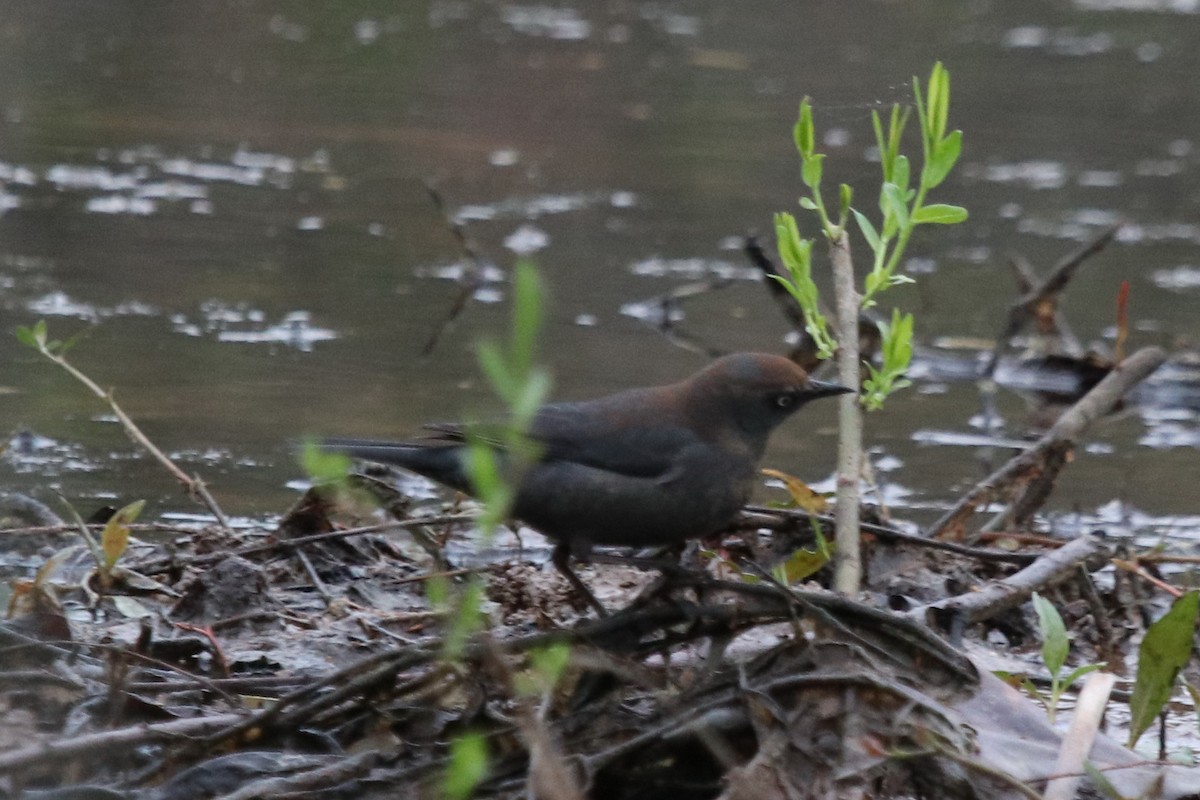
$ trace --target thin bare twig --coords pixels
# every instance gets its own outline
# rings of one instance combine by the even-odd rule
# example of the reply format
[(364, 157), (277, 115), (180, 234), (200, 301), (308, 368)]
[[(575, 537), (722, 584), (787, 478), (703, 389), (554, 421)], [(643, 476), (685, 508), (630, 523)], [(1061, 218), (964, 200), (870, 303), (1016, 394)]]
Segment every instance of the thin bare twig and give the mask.
[(230, 527), (227, 518), (209, 492), (205, 483), (198, 475), (189, 476), (181, 469), (146, 436), (127, 414), (117, 404), (112, 390), (105, 391), (88, 376), (68, 362), (64, 356), (49, 349), (44, 342), (39, 341), (37, 348), (41, 354), (60, 367), (81, 383), (96, 396), (107, 403), (129, 437), (144, 449), (156, 460), (179, 482), (184, 486), (190, 495), (204, 504), (214, 516), (219, 526), (227, 531)]
[[(1054, 300), (1072, 278), (1079, 267), (1089, 258), (1102, 250), (1113, 240), (1120, 229), (1118, 224), (1107, 229), (1094, 239), (1061, 260), (1045, 279), (1028, 290), (1011, 305), (1005, 329), (996, 340), (994, 350), (984, 370), (984, 377), (991, 377), (994, 373), (1001, 354), (1011, 340), (1031, 318), (1035, 316), (1040, 305)], [(1021, 280), (1028, 281), (1032, 276), (1022, 273)]]

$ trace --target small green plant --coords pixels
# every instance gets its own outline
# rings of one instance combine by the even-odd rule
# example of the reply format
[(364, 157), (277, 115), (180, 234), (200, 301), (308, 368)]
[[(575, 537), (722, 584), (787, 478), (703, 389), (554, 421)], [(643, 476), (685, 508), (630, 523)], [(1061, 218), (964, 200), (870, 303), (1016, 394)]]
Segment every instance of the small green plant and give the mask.
[[(474, 494), (483, 506), (478, 522), (482, 542), (487, 543), (510, 514), (523, 473), (537, 460), (540, 451), (527, 435), (534, 416), (550, 390), (550, 376), (534, 362), (536, 340), (542, 317), (542, 290), (535, 267), (523, 260), (514, 269), (511, 338), (505, 347), (493, 341), (481, 341), (476, 348), (480, 366), (494, 390), (507, 407), (508, 419), (500, 426), (471, 425), (468, 430), (468, 473)], [(487, 587), (481, 574), (471, 575), (464, 589), (452, 598), (448, 585), (437, 581), (429, 583), (430, 601), (436, 607), (452, 609), (444, 639), (443, 654), (448, 662), (460, 660), (471, 637), (484, 628), (487, 619), (482, 609)], [(451, 758), (442, 784), (446, 798), (467, 798), (488, 771), (486, 740), (474, 733), (456, 739), (451, 747)], [(549, 655), (535, 664), (535, 669), (549, 669)]]
[(533, 649), (528, 654), (528, 670), (515, 676), (516, 689), (519, 694), (529, 697), (534, 697), (551, 692), (558, 684), (570, 661), (571, 649), (569, 645), (560, 642)]
[(473, 795), (476, 788), (486, 778), (489, 771), (489, 758), (486, 738), (480, 732), (471, 732), (455, 739), (450, 746), (450, 762), (442, 782), (442, 796), (448, 800), (465, 800)]
[[(785, 212), (774, 215), (779, 253), (788, 275), (776, 277), (805, 313), (805, 329), (815, 342), (821, 359), (836, 353), (839, 380), (846, 386), (863, 387), (860, 402), (868, 411), (880, 408), (891, 393), (909, 384), (903, 377), (912, 359), (913, 315), (894, 312), (890, 324), (881, 324), (882, 356), (880, 368), (868, 365), (869, 380), (862, 382), (857, 332), (861, 310), (877, 304), (877, 296), (889, 287), (913, 281), (897, 271), (914, 229), (921, 224), (951, 224), (967, 219), (967, 211), (959, 206), (926, 203), (928, 193), (944, 181), (961, 155), (962, 132), (949, 130), (950, 76), (940, 62), (934, 65), (924, 97), (918, 79), (913, 79), (914, 96), (921, 130), (922, 166), (913, 186), (913, 171), (908, 157), (901, 152), (901, 140), (911, 112), (894, 105), (886, 125), (878, 112), (872, 116), (883, 176), (878, 194), (879, 224), (872, 223), (866, 214), (852, 207), (853, 189), (847, 184), (839, 184), (836, 219), (828, 210), (821, 191), (825, 155), (817, 152), (813, 108), (808, 98), (803, 99), (792, 135), (801, 160), (801, 179), (808, 192), (798, 200), (801, 207), (816, 214), (823, 237), (828, 245), (833, 275), (838, 341), (830, 332), (812, 276), (813, 240), (802, 239), (794, 216)], [(839, 403), (839, 437), (835, 588), (850, 595), (858, 592), (862, 572), (859, 527), (859, 483), (862, 471), (862, 410), (848, 395)], [(857, 288), (847, 226), (851, 214), (873, 255), (861, 294)]]
[[(920, 124), (923, 153), (922, 168), (914, 188), (909, 158), (899, 151), (910, 112), (894, 104), (886, 127), (877, 111), (872, 116), (882, 173), (878, 202), (882, 220), (877, 228), (864, 213), (851, 207), (853, 192), (847, 183), (839, 186), (839, 209), (836, 221), (829, 215), (821, 193), (824, 155), (817, 152), (812, 107), (808, 98), (803, 99), (793, 136), (802, 162), (801, 177), (810, 194), (800, 198), (800, 206), (817, 214), (824, 236), (832, 242), (845, 235), (848, 215), (852, 214), (872, 254), (872, 268), (865, 278), (859, 305), (864, 309), (876, 305), (876, 296), (889, 287), (914, 282), (909, 277), (896, 272), (914, 229), (921, 224), (951, 224), (965, 221), (969, 215), (962, 206), (925, 203), (928, 193), (946, 179), (961, 154), (962, 131), (947, 132), (950, 97), (950, 76), (940, 62), (934, 65), (924, 99), (918, 78), (913, 78), (915, 100)], [(775, 276), (804, 310), (807, 332), (815, 339), (821, 359), (833, 355), (836, 345), (820, 308), (817, 288), (812, 278), (812, 241), (801, 238), (794, 216), (784, 211), (775, 215), (778, 248), (789, 277)], [(871, 377), (861, 401), (867, 409), (879, 409), (890, 393), (909, 384), (899, 379), (911, 361), (913, 316), (894, 311), (891, 324), (881, 324), (883, 365), (879, 370), (871, 368)]]
[[(1051, 724), (1055, 721), (1057, 710), (1062, 694), (1081, 678), (1092, 672), (1103, 668), (1105, 664), (1087, 664), (1076, 668), (1063, 676), (1062, 672), (1069, 654), (1070, 642), (1063, 620), (1054, 605), (1037, 593), (1033, 593), (1032, 600), (1038, 619), (1039, 634), (1042, 640), (1042, 659), (1051, 676), (1051, 687), (1049, 697), (1042, 698), (1047, 708), (1047, 714)], [(1037, 693), (1030, 683), (1027, 687)]]

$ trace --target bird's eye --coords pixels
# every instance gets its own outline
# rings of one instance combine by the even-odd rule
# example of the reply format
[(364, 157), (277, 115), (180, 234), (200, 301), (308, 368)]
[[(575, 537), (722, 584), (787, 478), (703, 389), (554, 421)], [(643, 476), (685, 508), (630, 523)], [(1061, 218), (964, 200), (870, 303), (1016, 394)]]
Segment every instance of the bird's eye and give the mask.
[(790, 394), (785, 393), (783, 394), (776, 395), (773, 401), (776, 408), (785, 409), (791, 407), (795, 401), (795, 398)]

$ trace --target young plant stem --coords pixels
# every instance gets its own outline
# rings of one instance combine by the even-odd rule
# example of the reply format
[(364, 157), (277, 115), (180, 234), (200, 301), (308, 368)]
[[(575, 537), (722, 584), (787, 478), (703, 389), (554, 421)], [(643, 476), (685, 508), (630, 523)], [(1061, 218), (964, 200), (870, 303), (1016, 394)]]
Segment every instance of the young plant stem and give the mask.
[[(839, 397), (839, 440), (837, 478), (835, 589), (851, 597), (858, 593), (862, 574), (860, 547), (859, 515), (862, 448), (862, 413), (857, 392)], [(839, 348), (837, 355), (840, 382), (847, 387), (861, 386), (858, 321), (861, 298), (856, 287), (848, 236), (843, 232), (838, 237), (829, 239), (838, 320)]]
[(61, 355), (41, 346), (42, 354), (63, 369), (99, 398), (107, 403), (127, 434), (134, 442), (142, 447), (165, 468), (183, 485), (191, 496), (199, 500), (214, 516), (221, 527), (228, 530), (229, 526), (228, 520), (198, 475), (188, 476), (141, 431), (133, 421), (117, 404), (111, 391), (105, 391), (88, 376), (73, 366)]

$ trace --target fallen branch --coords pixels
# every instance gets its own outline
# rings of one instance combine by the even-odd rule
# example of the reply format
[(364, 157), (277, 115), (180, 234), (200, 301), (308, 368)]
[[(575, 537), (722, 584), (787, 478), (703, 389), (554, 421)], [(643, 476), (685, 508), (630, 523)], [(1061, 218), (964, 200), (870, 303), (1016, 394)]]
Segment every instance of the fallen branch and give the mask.
[(89, 755), (107, 758), (118, 752), (130, 752), (133, 747), (150, 743), (205, 735), (233, 724), (245, 718), (245, 714), (225, 713), (211, 716), (132, 726), (48, 741), (0, 753), (0, 774), (56, 762), (65, 770), (68, 760)]
[(957, 644), (967, 626), (995, 616), (1024, 602), (1036, 591), (1042, 590), (1073, 576), (1078, 566), (1097, 556), (1107, 555), (1107, 544), (1099, 537), (1089, 533), (1075, 539), (1060, 549), (1049, 552), (1027, 567), (1003, 580), (992, 583), (977, 591), (972, 591), (912, 609), (904, 615), (910, 619), (923, 622), (936, 629), (947, 631), (952, 644)]
[(1097, 385), (1062, 415), (1046, 434), (1029, 449), (1016, 456), (975, 486), (926, 531), (926, 537), (938, 538), (954, 534), (951, 538), (962, 539), (966, 521), (977, 509), (1003, 493), (1015, 493), (1014, 486), (1026, 485), (1026, 491), (1012, 504), (1010, 509), (1029, 509), (1025, 498), (1043, 494), (1057, 475), (1058, 469), (1068, 461), (1067, 454), (1092, 423), (1112, 410), (1125, 394), (1157, 369), (1166, 359), (1166, 353), (1159, 347), (1147, 347), (1138, 351), (1116, 367)]

